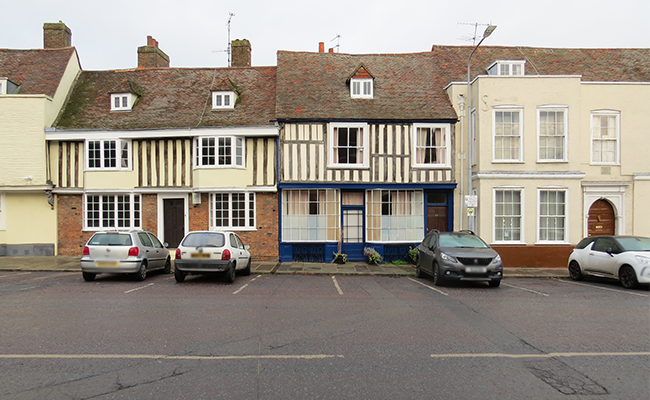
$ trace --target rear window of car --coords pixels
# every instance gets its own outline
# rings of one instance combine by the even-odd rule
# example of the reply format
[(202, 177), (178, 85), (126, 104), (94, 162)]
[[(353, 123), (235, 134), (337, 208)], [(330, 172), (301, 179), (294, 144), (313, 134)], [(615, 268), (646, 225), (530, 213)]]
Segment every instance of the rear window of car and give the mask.
[(626, 251), (650, 251), (650, 238), (640, 237), (630, 237), (620, 238), (620, 237), (616, 239)]
[(132, 246), (132, 240), (130, 234), (114, 233), (96, 233), (90, 240), (88, 244), (91, 245), (116, 246)]
[(209, 233), (191, 233), (186, 236), (182, 243), (182, 246), (191, 247), (223, 247), (225, 242), (225, 238), (224, 234), (220, 233)]
[(583, 249), (586, 247), (596, 239), (595, 237), (588, 237), (590, 238), (585, 238), (580, 241), (575, 247), (575, 249)]
[(441, 234), (439, 240), (440, 247), (455, 248), (487, 248), (490, 247), (477, 236), (465, 234), (458, 234), (452, 233), (450, 234)]

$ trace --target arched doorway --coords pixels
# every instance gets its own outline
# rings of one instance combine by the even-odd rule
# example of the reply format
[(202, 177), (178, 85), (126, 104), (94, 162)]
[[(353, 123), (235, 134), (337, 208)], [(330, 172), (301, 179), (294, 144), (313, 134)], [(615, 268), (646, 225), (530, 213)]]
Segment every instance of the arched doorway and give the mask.
[(593, 203), (589, 210), (588, 225), (588, 236), (611, 235), (615, 235), (615, 223), (616, 219), (614, 210), (611, 204), (607, 200), (599, 199)]

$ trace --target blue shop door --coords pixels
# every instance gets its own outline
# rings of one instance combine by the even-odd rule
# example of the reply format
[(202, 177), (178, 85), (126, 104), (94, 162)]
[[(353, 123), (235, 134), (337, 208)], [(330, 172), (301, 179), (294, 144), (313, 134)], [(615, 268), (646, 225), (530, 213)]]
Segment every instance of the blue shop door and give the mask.
[(365, 258), (363, 254), (364, 242), (364, 206), (342, 206), (342, 252), (346, 254), (349, 261), (363, 261)]

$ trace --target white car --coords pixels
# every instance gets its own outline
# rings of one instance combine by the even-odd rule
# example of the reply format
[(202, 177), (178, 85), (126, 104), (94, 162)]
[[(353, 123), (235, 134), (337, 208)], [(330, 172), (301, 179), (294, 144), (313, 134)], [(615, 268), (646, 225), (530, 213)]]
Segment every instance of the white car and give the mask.
[(236, 233), (225, 231), (194, 231), (188, 233), (180, 243), (175, 255), (175, 278), (178, 283), (183, 282), (187, 274), (224, 273), (227, 281), (233, 283), (237, 272), (243, 275), (250, 275), (251, 267), (251, 257), (248, 250), (249, 246), (244, 244)]
[(571, 280), (581, 280), (586, 275), (609, 278), (618, 279), (624, 288), (634, 288), (640, 283), (650, 283), (650, 238), (633, 236), (593, 236), (582, 239), (571, 253), (568, 260), (568, 267)]

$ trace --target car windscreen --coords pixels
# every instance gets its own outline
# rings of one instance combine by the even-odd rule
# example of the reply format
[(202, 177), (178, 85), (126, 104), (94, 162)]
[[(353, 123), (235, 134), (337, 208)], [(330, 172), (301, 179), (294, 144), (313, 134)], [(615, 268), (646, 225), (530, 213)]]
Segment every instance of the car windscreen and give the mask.
[(616, 239), (626, 251), (650, 251), (650, 238), (640, 237), (620, 237)]
[(90, 245), (109, 246), (132, 246), (132, 240), (130, 234), (126, 233), (96, 233), (90, 240), (88, 244)]
[(224, 234), (220, 233), (212, 233), (206, 232), (204, 233), (194, 233), (188, 234), (186, 238), (182, 241), (182, 246), (189, 247), (223, 247), (225, 242), (225, 238)]
[(441, 234), (439, 238), (439, 246), (445, 248), (489, 248), (479, 237), (473, 235), (461, 234)]

